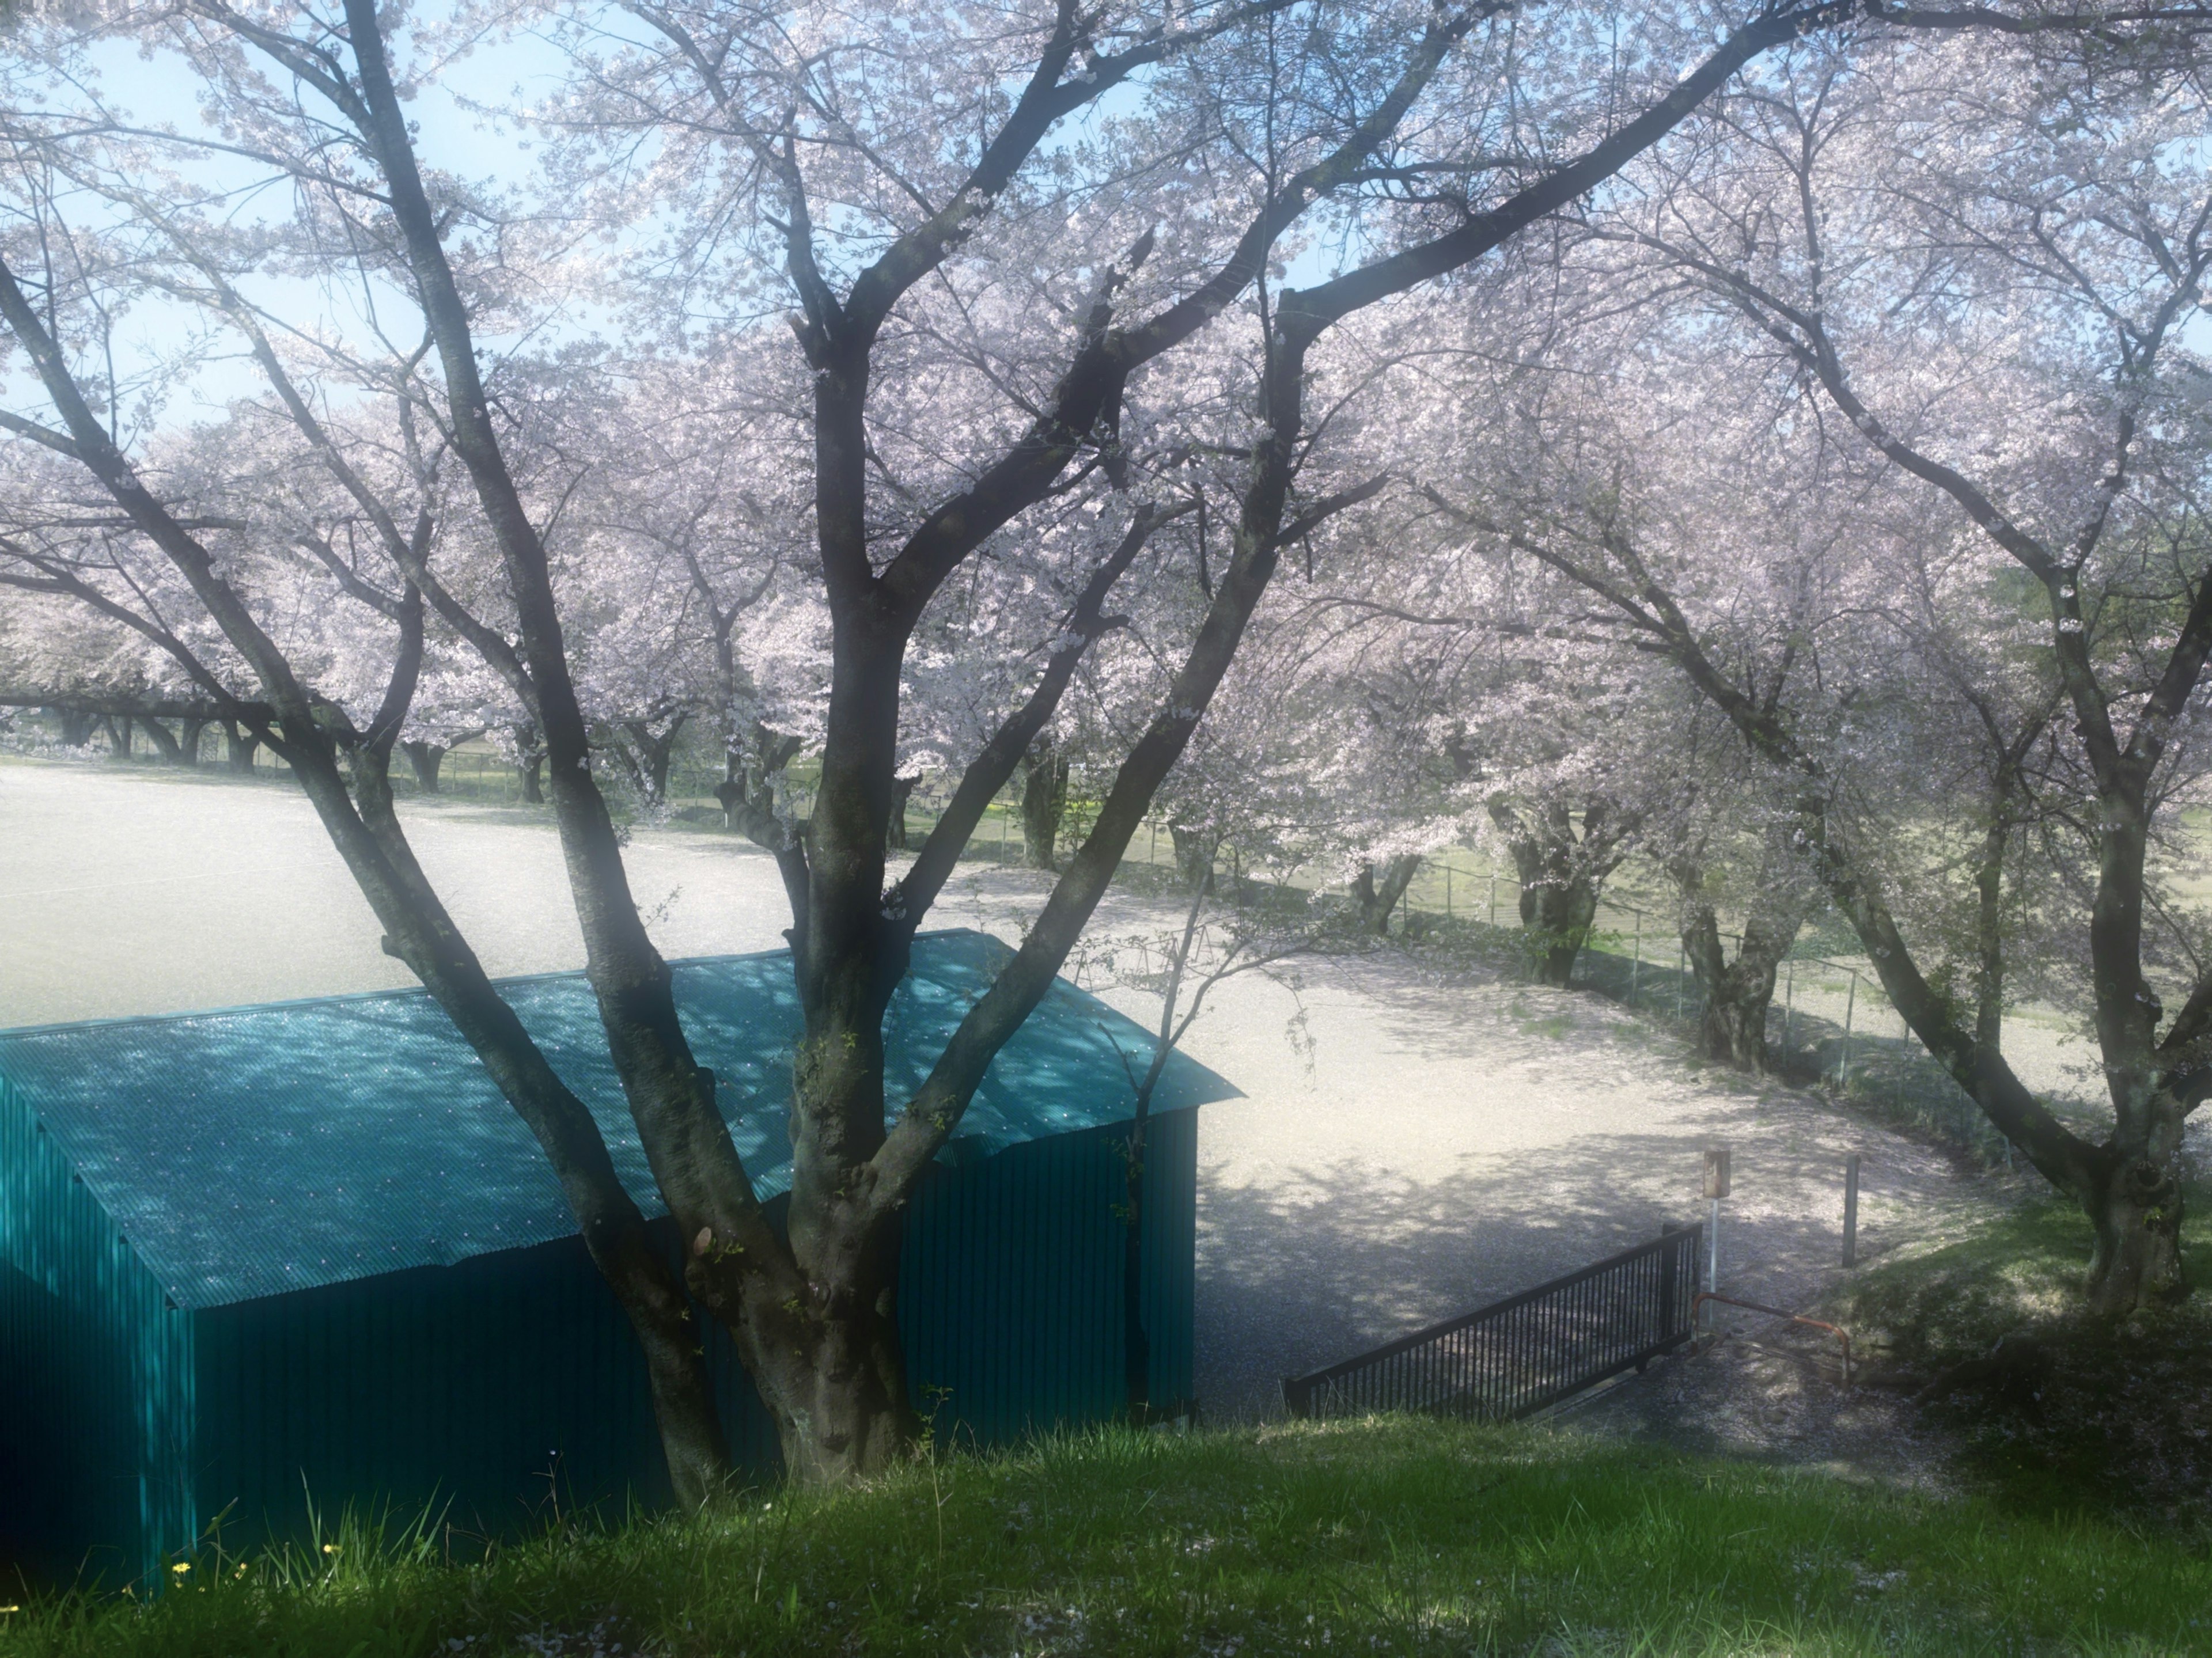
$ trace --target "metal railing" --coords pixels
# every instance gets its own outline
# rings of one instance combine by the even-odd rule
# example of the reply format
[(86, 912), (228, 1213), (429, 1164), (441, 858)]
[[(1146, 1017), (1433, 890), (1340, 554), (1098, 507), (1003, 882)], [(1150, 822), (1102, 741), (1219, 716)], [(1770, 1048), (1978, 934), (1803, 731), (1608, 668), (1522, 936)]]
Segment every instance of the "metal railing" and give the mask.
[(1526, 1416), (1692, 1340), (1703, 1226), (1694, 1224), (1466, 1315), (1429, 1327), (1367, 1353), (1281, 1383), (1285, 1406), (1293, 1418), (1322, 1418), (1398, 1411), (1425, 1412), (1466, 1418), (1507, 1419)]

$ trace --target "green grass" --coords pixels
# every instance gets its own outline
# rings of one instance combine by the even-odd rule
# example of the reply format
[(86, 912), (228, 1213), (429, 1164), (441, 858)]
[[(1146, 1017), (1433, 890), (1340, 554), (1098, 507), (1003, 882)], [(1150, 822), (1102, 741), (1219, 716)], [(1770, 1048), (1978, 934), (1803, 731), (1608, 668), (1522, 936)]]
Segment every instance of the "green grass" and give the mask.
[[(2021, 1331), (2033, 1335), (2050, 1357), (2048, 1370), (2030, 1388), (1964, 1392), (1928, 1406), (1931, 1418), (1964, 1437), (1963, 1469), (2007, 1508), (2035, 1514), (2096, 1513), (2128, 1521), (2201, 1527), (2212, 1523), (2212, 1309), (2203, 1291), (2171, 1309), (2145, 1311), (2118, 1325), (2079, 1311), (2093, 1235), (2077, 1205), (2048, 1195), (1995, 1214), (1967, 1236), (1929, 1251), (1863, 1271), (1832, 1303), (1842, 1321), (1914, 1378), (1931, 1376), (1950, 1363), (1987, 1353), (1998, 1337)], [(2187, 1193), (2185, 1248), (2202, 1278), (2211, 1190)]]
[(372, 1658), (440, 1654), (816, 1654), (1167, 1655), (1539, 1653), (1551, 1655), (2176, 1653), (2212, 1651), (2212, 1570), (2201, 1537), (2144, 1533), (2086, 1519), (2029, 1519), (1985, 1503), (1888, 1493), (1819, 1474), (1707, 1461), (1543, 1430), (1389, 1421), (1176, 1436), (1114, 1431), (1065, 1438), (1013, 1456), (949, 1460), (848, 1496), (770, 1493), (703, 1522), (644, 1521), (597, 1535), (572, 1531), (511, 1547), (479, 1566), (443, 1566), (420, 1537), (343, 1534), (335, 1548), (245, 1564), (208, 1554), (153, 1606), (79, 1598), (28, 1605), (1, 1621), (0, 1655), (139, 1658), (243, 1654)]

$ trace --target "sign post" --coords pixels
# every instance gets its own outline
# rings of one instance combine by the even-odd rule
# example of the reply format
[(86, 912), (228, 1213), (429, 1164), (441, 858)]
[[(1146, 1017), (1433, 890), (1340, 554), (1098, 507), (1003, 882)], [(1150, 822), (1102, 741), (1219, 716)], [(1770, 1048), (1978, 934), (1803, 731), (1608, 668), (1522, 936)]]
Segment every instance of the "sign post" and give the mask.
[(1856, 1266), (1856, 1240), (1861, 1167), (1861, 1155), (1855, 1152), (1848, 1156), (1845, 1175), (1842, 1265), (1847, 1268)]
[(1721, 1199), (1729, 1194), (1731, 1181), (1731, 1149), (1724, 1144), (1708, 1146), (1704, 1154), (1704, 1193), (1709, 1202), (1708, 1254), (1705, 1291), (1710, 1294), (1717, 1293), (1719, 1250), (1718, 1246), (1718, 1226)]

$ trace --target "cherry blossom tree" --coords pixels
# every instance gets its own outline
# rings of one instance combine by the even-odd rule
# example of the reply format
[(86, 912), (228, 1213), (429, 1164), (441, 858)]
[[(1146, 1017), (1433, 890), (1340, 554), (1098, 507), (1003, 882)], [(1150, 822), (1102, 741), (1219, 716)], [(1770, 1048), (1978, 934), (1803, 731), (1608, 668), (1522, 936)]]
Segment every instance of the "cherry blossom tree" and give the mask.
[[(2192, 81), (2039, 56), (1989, 55), (1966, 72), (1911, 47), (1848, 60), (1809, 41), (1708, 113), (1694, 170), (1656, 156), (1599, 232), (1633, 258), (1609, 268), (1614, 282), (1685, 285), (1705, 309), (1684, 326), (1739, 329), (1733, 373), (1770, 389), (1768, 423), (1799, 425), (1857, 463), (1886, 465), (1946, 531), (1967, 531), (2027, 580), (2047, 608), (2039, 646), (2072, 720), (2061, 732), (2040, 689), (1949, 646), (2018, 623), (2020, 589), (1982, 562), (1919, 590), (1911, 606), (1870, 592), (1863, 602), (1903, 612), (1951, 689), (1983, 729), (1989, 781), (1966, 808), (1979, 841), (1978, 1005), (1949, 989), (1903, 895), (1851, 835), (1854, 715), (1839, 703), (1826, 732), (1729, 660), (1705, 592), (1619, 502), (1583, 489), (1580, 546), (1547, 556), (1611, 606), (1644, 646), (1674, 662), (1765, 763), (1792, 780), (1791, 830), (1831, 900), (1856, 928), (1893, 1003), (1990, 1119), (2096, 1225), (2091, 1303), (2117, 1312), (2179, 1290), (2179, 1133), (2210, 1078), (2203, 1053), (2212, 986), (2192, 968), (2171, 1022), (2150, 981), (2157, 952), (2150, 853), (2155, 810), (2193, 778), (2212, 610), (2198, 522), (2206, 444), (2205, 367), (2181, 337), (2212, 259), (2212, 198), (2195, 144), (2205, 112)], [(2055, 737), (2063, 753), (2045, 778), (2079, 777), (2075, 820), (2095, 853), (2087, 930), (2093, 1021), (2114, 1114), (2111, 1136), (2096, 1143), (2067, 1127), (2020, 1082), (2001, 1050), (2000, 909), (2037, 745)]]
[[(204, 129), (167, 133), (101, 104), (78, 24), (32, 17), (32, 51), (5, 68), (10, 169), (0, 255), (12, 433), (126, 520), (139, 599), (40, 550), (31, 574), (137, 631), (289, 763), (401, 959), (444, 1009), (546, 1152), (592, 1255), (638, 1333), (676, 1491), (702, 1503), (729, 1474), (694, 1307), (730, 1329), (800, 1480), (848, 1481), (884, 1468), (912, 1439), (891, 1270), (904, 1207), (998, 1053), (1048, 988), (1224, 680), (1289, 552), (1384, 485), (1336, 444), (1334, 414), (1375, 380), (1368, 326), (1598, 191), (1765, 53), (1826, 29), (2086, 31), (2122, 50), (2155, 14), (1930, 13), (1771, 0), (1733, 12), (1400, 3), (819, 8), (645, 3), (542, 15), (579, 67), (571, 91), (529, 116), (560, 138), (535, 185), (557, 212), (427, 162), (405, 110), (483, 19), (444, 24), (367, 0), (276, 9), (205, 2), (93, 25), (165, 54), (203, 101)], [(562, 385), (556, 338), (599, 306), (645, 357), (780, 330), (794, 385), (809, 598), (827, 617), (829, 668), (813, 813), (749, 821), (783, 874), (805, 1034), (794, 1063), (790, 1222), (772, 1226), (735, 1149), (630, 890), (594, 747), (570, 534), (572, 497), (619, 453), (540, 440)], [(1128, 465), (1160, 369), (1211, 338), (1233, 341), (1235, 440), (1194, 439), (1235, 460), (1192, 625), (1155, 641), (1148, 714), (1115, 759), (1097, 814), (1018, 950), (905, 1101), (885, 1098), (882, 1025), (913, 940), (981, 817), (1054, 720), (1078, 668), (1109, 626), (1127, 534), (1079, 572), (1029, 684), (964, 762), (947, 811), (896, 879), (885, 868), (910, 650), (933, 607), (1000, 536), (1039, 535), (1069, 492), (1103, 478), (1134, 522), (1187, 497)], [(680, 1267), (655, 1241), (586, 1109), (546, 1063), (448, 915), (392, 809), (387, 761), (418, 687), (429, 622), (477, 657), (540, 745), (608, 1050), (684, 1251)], [(252, 403), (343, 501), (354, 539), (306, 550), (351, 632), (384, 648), (349, 654), (295, 638), (275, 570), (298, 565), (288, 507), (239, 499), (225, 452), (186, 466), (154, 370), (126, 386), (112, 367), (115, 322), (137, 304), (186, 307), (250, 357), (264, 386)], [(229, 203), (279, 183), (293, 205), (259, 227), (237, 227)], [(725, 546), (741, 531), (726, 494), (714, 501)], [(387, 406), (396, 443), (354, 417)], [(279, 330), (288, 294), (314, 295)]]

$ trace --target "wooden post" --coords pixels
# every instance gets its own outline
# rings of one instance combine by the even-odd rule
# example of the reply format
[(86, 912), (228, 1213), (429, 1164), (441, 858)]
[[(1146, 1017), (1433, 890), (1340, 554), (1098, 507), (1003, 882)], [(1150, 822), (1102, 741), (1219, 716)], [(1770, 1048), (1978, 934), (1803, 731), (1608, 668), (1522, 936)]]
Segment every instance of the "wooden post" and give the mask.
[(1448, 856), (1444, 865), (1444, 886), (1446, 914), (1448, 920), (1451, 918), (1453, 911), (1452, 900), (1452, 866)]
[(1493, 871), (1488, 877), (1488, 925), (1494, 928), (1496, 925), (1496, 878)]
[(1857, 973), (1851, 969), (1847, 999), (1846, 1021), (1842, 1041), (1838, 1075), (1840, 1086), (1848, 1089), (1851, 1042)]
[(1634, 951), (1632, 962), (1630, 1005), (1634, 1005), (1638, 984), (1640, 975), (1640, 946), (1642, 911), (1638, 908), (1633, 912), (1635, 916), (1634, 932)]
[(1788, 1056), (1791, 1046), (1794, 1011), (1794, 957), (1788, 961), (1785, 997), (1785, 1020), (1783, 1044), (1785, 1068)]
[(1842, 1264), (1846, 1268), (1856, 1266), (1856, 1241), (1861, 1168), (1861, 1156), (1856, 1152), (1848, 1156), (1845, 1174)]

